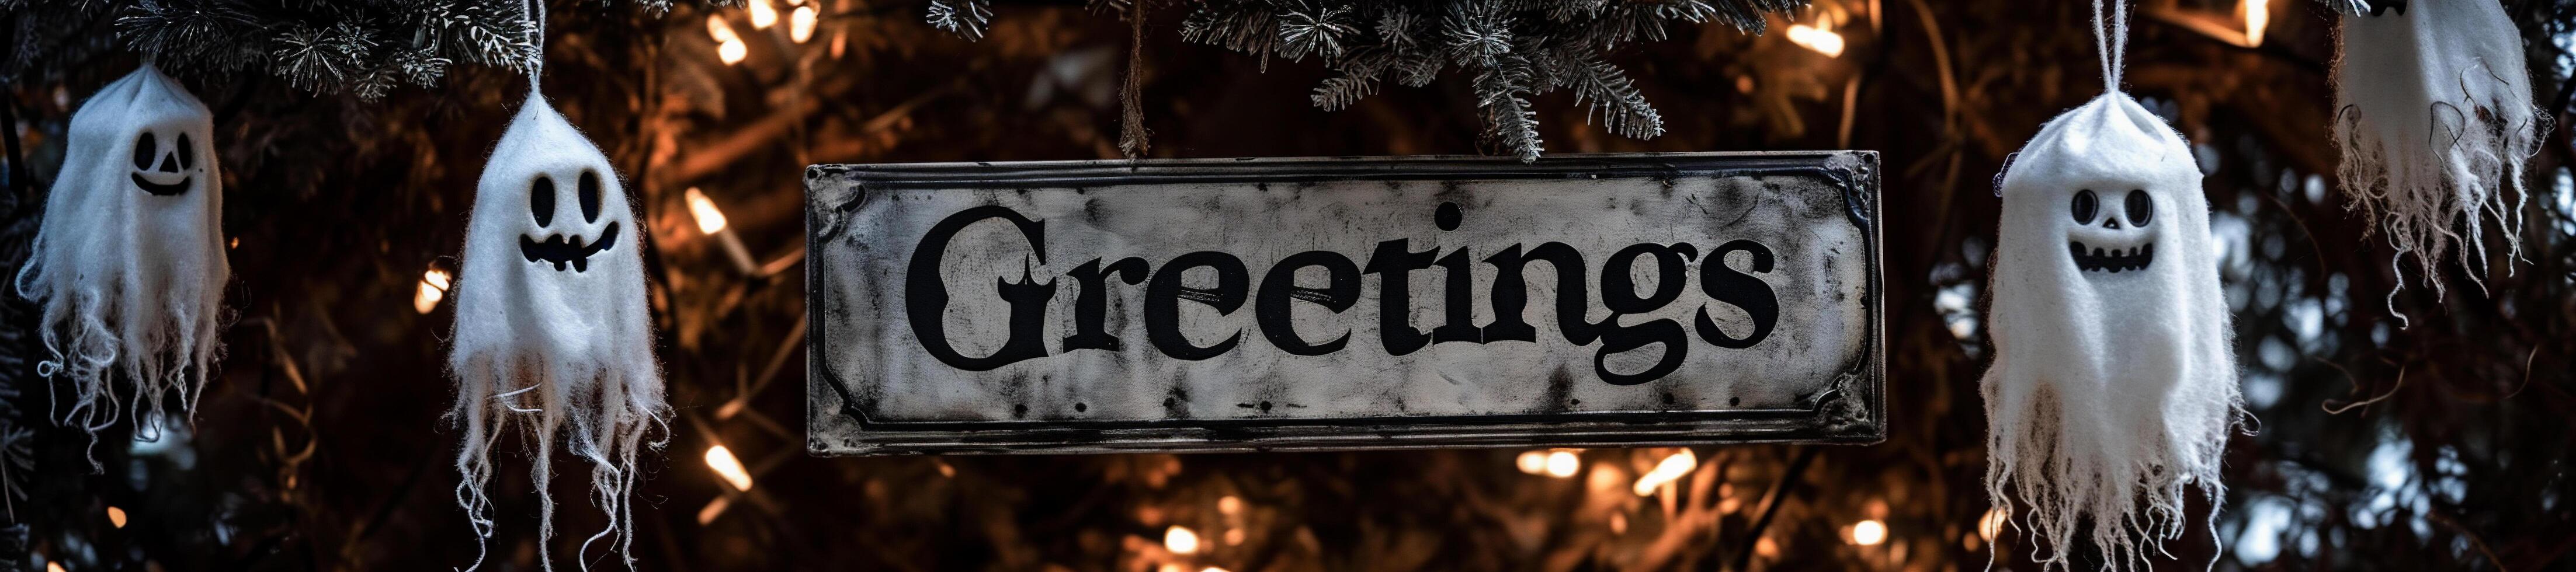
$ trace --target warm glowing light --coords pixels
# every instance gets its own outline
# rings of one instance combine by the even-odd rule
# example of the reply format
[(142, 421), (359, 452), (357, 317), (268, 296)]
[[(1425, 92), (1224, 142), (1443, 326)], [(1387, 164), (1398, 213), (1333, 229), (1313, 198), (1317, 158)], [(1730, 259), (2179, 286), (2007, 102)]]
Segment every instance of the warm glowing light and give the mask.
[(747, 55), (747, 46), (721, 15), (710, 14), (707, 25), (710, 36), (718, 45), (718, 54), (723, 63), (731, 65), (741, 62)]
[(712, 40), (719, 43), (734, 42), (739, 40), (738, 36), (720, 14), (711, 14), (708, 18), (708, 30)]
[(1218, 502), (1217, 506), (1221, 513), (1229, 515), (1237, 514), (1241, 512), (1244, 505), (1238, 496), (1228, 495), (1221, 498)]
[(47, 561), (47, 568), (48, 572), (67, 572), (65, 568), (58, 562), (54, 561)]
[(732, 452), (725, 445), (715, 445), (706, 451), (704, 459), (708, 466), (729, 484), (738, 490), (747, 491), (753, 486), (752, 477)]
[(2244, 18), (2246, 27), (2245, 34), (2247, 41), (2248, 47), (2258, 46), (2262, 43), (2269, 18), (2268, 0), (2242, 0)]
[(797, 6), (792, 12), (790, 19), (790, 38), (797, 43), (804, 43), (812, 38), (817, 23), (819, 12), (814, 6)]
[(1832, 31), (1830, 20), (1819, 20), (1817, 25), (1812, 27), (1802, 24), (1792, 25), (1787, 32), (1787, 38), (1794, 43), (1831, 57), (1838, 57), (1844, 49), (1844, 40), (1840, 35)]
[(1224, 534), (1224, 543), (1230, 546), (1241, 545), (1247, 539), (1247, 534), (1242, 528), (1228, 529)]
[(1851, 526), (1850, 533), (1851, 541), (1855, 544), (1863, 546), (1873, 546), (1883, 543), (1886, 539), (1887, 531), (1883, 523), (1877, 520), (1863, 520)]
[(718, 46), (718, 54), (722, 62), (728, 65), (737, 64), (747, 58), (747, 45), (738, 39), (725, 41)]
[(431, 269), (426, 271), (417, 285), (414, 301), (415, 310), (419, 313), (425, 314), (435, 309), (451, 286), (451, 277), (446, 271)]
[(1209, 566), (1202, 569), (1198, 572), (1228, 572), (1230, 571), (1220, 567)]
[(697, 522), (702, 526), (708, 525), (729, 508), (730, 498), (720, 496), (705, 505), (697, 515)]
[(1548, 453), (1545, 460), (1544, 469), (1547, 474), (1554, 477), (1565, 478), (1575, 475), (1581, 467), (1580, 459), (1573, 452), (1560, 450)]
[(1776, 558), (1779, 554), (1779, 549), (1777, 543), (1772, 539), (1766, 536), (1757, 541), (1755, 545), (1755, 550), (1756, 554), (1765, 558)]
[(1531, 450), (1520, 453), (1515, 460), (1517, 468), (1523, 473), (1535, 475), (1545, 472), (1549, 455), (1547, 451), (1541, 450)]
[(1990, 542), (1999, 537), (2004, 527), (2007, 523), (2008, 515), (2000, 508), (1988, 510), (1981, 518), (1978, 527), (1977, 534), (1984, 540)]
[(1185, 527), (1177, 526), (1171, 526), (1167, 530), (1163, 540), (1165, 547), (1171, 552), (1177, 554), (1193, 554), (1199, 550), (1201, 542), (1199, 536), (1193, 531)]
[(123, 509), (113, 506), (106, 507), (106, 513), (112, 525), (116, 528), (123, 528), (127, 522), (127, 515)]
[(691, 213), (702, 233), (711, 235), (723, 230), (728, 224), (727, 219), (716, 207), (709, 198), (704, 195), (699, 188), (691, 187), (684, 192), (684, 198)]
[(777, 13), (767, 0), (748, 0), (747, 5), (750, 21), (756, 29), (767, 29), (776, 23)]
[(1692, 451), (1686, 448), (1665, 458), (1647, 473), (1641, 476), (1634, 485), (1633, 490), (1639, 496), (1651, 495), (1657, 489), (1686, 475), (1697, 467), (1697, 459)]

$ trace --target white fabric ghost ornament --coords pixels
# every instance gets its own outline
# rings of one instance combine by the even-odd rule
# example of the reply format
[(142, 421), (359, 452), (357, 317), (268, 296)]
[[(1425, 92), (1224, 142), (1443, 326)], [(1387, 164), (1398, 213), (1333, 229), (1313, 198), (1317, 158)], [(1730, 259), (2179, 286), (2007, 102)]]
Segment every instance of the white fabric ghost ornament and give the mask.
[[(52, 357), (38, 364), (37, 373), (68, 386), (69, 409), (57, 410), (63, 423), (78, 423), (95, 433), (130, 412), (142, 433), (157, 436), (165, 401), (175, 399), (182, 410), (191, 410), (219, 348), (218, 330), (222, 293), (230, 275), (221, 228), (222, 184), (211, 139), (212, 117), (207, 107), (175, 81), (149, 64), (100, 89), (74, 114), (67, 131), (65, 161), (54, 182), (29, 262), (16, 273), (15, 285), (21, 296), (44, 302), (40, 337)], [(134, 388), (125, 402), (110, 380), (128, 379)]]
[(489, 500), (482, 490), (493, 474), (492, 449), (504, 433), (516, 433), (533, 446), (532, 477), (542, 499), (540, 545), (552, 535), (552, 499), (546, 495), (550, 456), (556, 443), (590, 464), (595, 503), (607, 512), (611, 526), (589, 540), (614, 536), (611, 543), (623, 558), (632, 540), (631, 491), (637, 478), (637, 458), (650, 434), (668, 420), (661, 377), (653, 353), (640, 239), (644, 232), (612, 167), (603, 154), (533, 91), (499, 140), (479, 180), (456, 292), (456, 326), (449, 368), (460, 384), (452, 415), (464, 428), (464, 445), (455, 463), (464, 478), (457, 495), (481, 537), (490, 535)]
[(2337, 108), (2333, 131), (2342, 153), (2338, 179), (2351, 196), (2348, 206), (2378, 220), (2396, 252), (2390, 264), (2403, 283), (2405, 257), (2413, 254), (2417, 272), (2438, 291), (2443, 288), (2434, 264), (2449, 251), (2482, 286), (2487, 257), (2484, 233), (2491, 219), (2506, 238), (2509, 257), (2519, 258), (2525, 161), (2538, 150), (2542, 119), (2536, 114), (2521, 35), (2496, 0), (2369, 0), (2369, 7), (2349, 6), (2342, 18), (2340, 53), (2334, 68)]
[(2054, 119), (2019, 153), (2002, 178), (2002, 207), (1993, 273), (1992, 336), (1997, 358), (1981, 382), (1989, 421), (1987, 489), (2000, 509), (2019, 499), (2030, 511), (2023, 520), (2042, 548), (2034, 558), (2052, 567), (2065, 567), (2077, 533), (2089, 526), (2089, 540), (2117, 568), (2142, 562), (2187, 528), (2182, 520), (2187, 489), (2198, 488), (2214, 502), (2223, 499), (2219, 471), (2222, 450), (2238, 410), (2238, 377), (2199, 168), (2181, 136), (2125, 94), (2114, 91)]

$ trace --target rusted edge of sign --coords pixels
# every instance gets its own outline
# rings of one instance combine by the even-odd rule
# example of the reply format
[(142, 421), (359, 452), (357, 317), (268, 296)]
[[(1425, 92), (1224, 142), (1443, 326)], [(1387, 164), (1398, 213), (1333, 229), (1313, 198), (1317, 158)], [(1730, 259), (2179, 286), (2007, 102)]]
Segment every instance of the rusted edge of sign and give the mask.
[[(1496, 157), (1434, 156), (937, 163), (809, 166), (806, 172), (808, 249), (818, 249), (845, 236), (847, 220), (877, 190), (937, 188), (1073, 188), (1118, 185), (1200, 183), (1294, 183), (1351, 180), (1468, 180), (1713, 177), (1800, 174), (1830, 179), (1842, 189), (1849, 219), (1866, 235), (1865, 345), (1826, 388), (1798, 399), (1803, 407), (1679, 412), (1574, 412), (1471, 416), (1420, 416), (1317, 419), (1181, 419), (1138, 421), (1060, 421), (882, 422), (869, 420), (859, 404), (864, 398), (815, 351), (808, 351), (808, 452), (819, 456), (948, 453), (1072, 454), (1130, 452), (1225, 452), (1545, 446), (1603, 447), (1786, 442), (1871, 445), (1885, 439), (1885, 329), (1878, 158), (1875, 151), (1794, 151), (1790, 152), (1602, 154), (1554, 155), (1532, 164)], [(830, 345), (826, 304), (809, 295), (810, 348)], [(808, 262), (808, 292), (822, 292), (834, 286), (834, 271)]]

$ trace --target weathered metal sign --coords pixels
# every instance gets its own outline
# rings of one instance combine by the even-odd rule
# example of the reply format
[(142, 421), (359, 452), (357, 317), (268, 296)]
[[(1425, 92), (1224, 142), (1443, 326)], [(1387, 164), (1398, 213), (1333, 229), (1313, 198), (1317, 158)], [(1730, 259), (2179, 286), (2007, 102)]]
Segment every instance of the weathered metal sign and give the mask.
[(1763, 441), (1874, 443), (1885, 434), (1877, 156), (1869, 151), (1559, 156), (1528, 165), (1507, 159), (1440, 157), (830, 165), (809, 168), (810, 450), (818, 454), (1082, 452), (1404, 448), (1549, 444), (1601, 446)]

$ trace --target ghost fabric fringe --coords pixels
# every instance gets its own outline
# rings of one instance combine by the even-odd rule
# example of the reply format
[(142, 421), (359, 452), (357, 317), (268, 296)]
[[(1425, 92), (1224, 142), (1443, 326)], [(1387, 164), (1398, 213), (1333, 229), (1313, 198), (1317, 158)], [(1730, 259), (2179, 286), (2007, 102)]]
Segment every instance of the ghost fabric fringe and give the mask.
[[(2485, 237), (2490, 221), (2504, 237), (2508, 260), (2520, 258), (2525, 161), (2537, 152), (2546, 117), (2536, 112), (2520, 34), (2496, 0), (2407, 0), (2341, 16), (2338, 58), (2333, 68), (2337, 105), (2332, 132), (2342, 155), (2337, 177), (2350, 196), (2347, 208), (2377, 219), (2395, 252), (2389, 263), (2403, 289), (2410, 254), (2415, 272), (2440, 295), (2445, 289), (2435, 265), (2448, 252), (2482, 290), (2488, 261)], [(2396, 309), (2392, 290), (2389, 312), (2406, 321)]]
[[(462, 428), (462, 446), (455, 463), (462, 478), (455, 495), (479, 538), (488, 540), (494, 529), (486, 487), (496, 470), (491, 455), (505, 435), (516, 435), (531, 451), (531, 479), (540, 499), (539, 553), (543, 567), (552, 568), (548, 539), (553, 537), (550, 461), (556, 446), (590, 463), (593, 501), (607, 517), (609, 527), (583, 541), (582, 552), (603, 539), (630, 567), (633, 535), (632, 496), (643, 450), (666, 444), (669, 412), (654, 355), (640, 251), (642, 229), (607, 158), (534, 92), (503, 134), (478, 182), (456, 294), (457, 319), (449, 370), (460, 385), (450, 418)], [(485, 555), (479, 553), (469, 569), (480, 565)]]
[[(206, 106), (170, 77), (148, 64), (93, 94), (74, 115), (68, 128), (64, 163), (51, 189), (29, 262), (15, 274), (14, 285), (20, 295), (43, 303), (39, 336), (51, 359), (40, 361), (36, 373), (60, 384), (49, 409), (60, 424), (76, 424), (94, 434), (124, 417), (134, 419), (139, 437), (158, 439), (171, 400), (183, 411), (191, 411), (219, 352), (222, 293), (230, 275), (221, 230), (222, 181), (211, 140), (213, 117)], [(112, 379), (130, 379), (134, 389), (122, 398)]]

